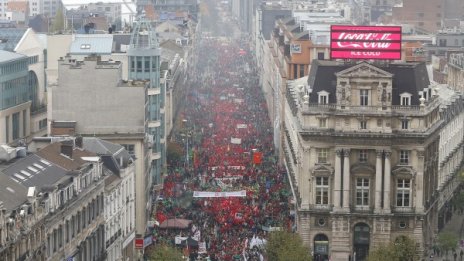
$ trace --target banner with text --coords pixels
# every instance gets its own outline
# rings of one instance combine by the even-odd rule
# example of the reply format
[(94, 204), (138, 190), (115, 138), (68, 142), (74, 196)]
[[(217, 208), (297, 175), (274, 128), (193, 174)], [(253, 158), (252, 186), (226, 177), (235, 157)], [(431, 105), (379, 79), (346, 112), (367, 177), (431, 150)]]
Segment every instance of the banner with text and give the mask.
[(221, 192), (217, 192), (199, 191), (194, 191), (193, 196), (195, 198), (209, 198), (228, 197), (246, 197), (246, 193), (245, 189), (240, 191)]

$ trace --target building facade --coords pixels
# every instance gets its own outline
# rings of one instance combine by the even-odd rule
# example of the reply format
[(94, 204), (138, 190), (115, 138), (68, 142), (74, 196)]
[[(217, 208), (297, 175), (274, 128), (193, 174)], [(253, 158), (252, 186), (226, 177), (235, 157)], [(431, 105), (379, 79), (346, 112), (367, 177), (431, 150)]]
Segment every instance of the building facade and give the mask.
[[(146, 135), (146, 128), (145, 115), (147, 96), (147, 83), (143, 81), (122, 81), (121, 76), (121, 63), (113, 61), (102, 61), (95, 57), (87, 57), (84, 62), (68, 58), (60, 59), (58, 84), (49, 87), (49, 103), (50, 135), (71, 135), (78, 134), (84, 136), (95, 136), (108, 141), (123, 145), (136, 159), (136, 191), (145, 191), (145, 193), (136, 193), (136, 225), (137, 233), (144, 234), (149, 211), (151, 206), (147, 204), (150, 194), (147, 185), (151, 182), (149, 158), (151, 154), (148, 150), (148, 139)], [(81, 95), (85, 92), (89, 95)]]
[(84, 149), (95, 153), (99, 155), (103, 162), (103, 171), (105, 174), (104, 207), (105, 244), (106, 260), (132, 260), (135, 255), (134, 251), (135, 225), (135, 163), (132, 157), (126, 149), (120, 145), (112, 143), (93, 137), (77, 137), (75, 140), (76, 144), (80, 144)]
[(294, 194), (297, 200), (298, 230), (304, 241), (317, 255), (334, 260), (345, 260), (349, 256), (363, 261), (370, 249), (405, 235), (411, 236), (422, 250), (430, 248), (437, 231), (438, 213), (438, 194), (440, 130), (443, 123), (440, 114), (440, 100), (429, 83), (425, 65), (417, 63), (402, 63), (385, 65), (362, 62), (355, 64), (330, 61), (315, 61), (312, 65), (307, 84), (289, 87), (286, 93), (284, 139), (285, 162), (291, 181)]
[(0, 50), (0, 91), (1, 95), (0, 102), (0, 144), (16, 143), (30, 135), (30, 114), (33, 92), (29, 85), (29, 73), (28, 69), (29, 61), (28, 57), (23, 55), (6, 51)]
[(75, 260), (96, 260), (104, 258), (103, 196), (104, 180), (102, 169), (102, 161), (93, 153), (80, 149), (74, 148), (72, 143), (65, 141), (46, 146), (38, 153), (28, 155), (24, 148), (8, 149), (11, 153), (3, 153), (0, 178), (6, 186), (1, 192), (9, 218), (2, 219), (2, 247), (0, 254), (3, 260), (61, 260), (71, 258)]
[(135, 23), (128, 52), (129, 66), (129, 79), (135, 81), (147, 81), (148, 89), (146, 117), (148, 124), (146, 131), (151, 148), (151, 156), (149, 160), (150, 170), (150, 174), (145, 185), (146, 186), (144, 191), (147, 199), (147, 212), (145, 214), (147, 221), (151, 213), (151, 208), (154, 200), (153, 198), (155, 194), (153, 189), (161, 190), (163, 168), (165, 167), (166, 149), (165, 139), (166, 135), (165, 130), (165, 114), (166, 86), (160, 83), (160, 50), (158, 40), (155, 32), (151, 26), (151, 22), (142, 17)]
[[(27, 66), (28, 76), (27, 82), (29, 93), (29, 99), (31, 100), (30, 111), (30, 119), (27, 117), (27, 123), (29, 126), (30, 132), (30, 136), (42, 136), (46, 134), (46, 92), (45, 69), (47, 65), (46, 62), (46, 46), (41, 40), (42, 36), (35, 33), (32, 29), (10, 28), (6, 28), (0, 31), (0, 38), (5, 40), (0, 45), (0, 49), (17, 53), (28, 57), (28, 68)], [(30, 140), (29, 134), (26, 138)]]
[(448, 63), (448, 83), (450, 87), (457, 91), (464, 92), (464, 54), (451, 54)]

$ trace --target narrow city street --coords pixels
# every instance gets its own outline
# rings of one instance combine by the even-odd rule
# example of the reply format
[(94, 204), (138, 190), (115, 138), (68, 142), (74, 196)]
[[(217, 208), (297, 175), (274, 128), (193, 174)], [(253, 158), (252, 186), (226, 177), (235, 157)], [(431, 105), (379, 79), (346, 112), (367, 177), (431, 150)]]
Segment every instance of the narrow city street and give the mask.
[(196, 43), (195, 58), (196, 63), (187, 81), (186, 99), (178, 116), (177, 123), (171, 141), (182, 148), (183, 154), (180, 160), (170, 166), (157, 207), (156, 219), (160, 225), (153, 231), (158, 244), (175, 242), (178, 247), (184, 249), (184, 254), (192, 257), (209, 256), (211, 260), (249, 260), (261, 260), (267, 232), (282, 229), (292, 229), (294, 224), (293, 216), (290, 215), (290, 198), (291, 193), (285, 172), (278, 167), (274, 155), (272, 129), (267, 112), (264, 97), (260, 88), (248, 45), (240, 36), (237, 28), (232, 25), (225, 26), (217, 16), (218, 11), (210, 0), (202, 8), (201, 40)]

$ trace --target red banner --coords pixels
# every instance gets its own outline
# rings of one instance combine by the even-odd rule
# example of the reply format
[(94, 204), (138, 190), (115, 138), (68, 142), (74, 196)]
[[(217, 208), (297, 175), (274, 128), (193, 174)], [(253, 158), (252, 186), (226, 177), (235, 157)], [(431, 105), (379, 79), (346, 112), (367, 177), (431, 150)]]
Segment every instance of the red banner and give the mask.
[(401, 27), (397, 26), (357, 26), (331, 25), (331, 59), (373, 59), (396, 60), (401, 59), (401, 43), (402, 36), (401, 31)]
[(144, 239), (142, 238), (136, 238), (135, 241), (135, 249), (143, 249), (144, 243)]
[(256, 164), (261, 164), (262, 162), (262, 156), (263, 156), (261, 152), (254, 152), (253, 155), (253, 163)]

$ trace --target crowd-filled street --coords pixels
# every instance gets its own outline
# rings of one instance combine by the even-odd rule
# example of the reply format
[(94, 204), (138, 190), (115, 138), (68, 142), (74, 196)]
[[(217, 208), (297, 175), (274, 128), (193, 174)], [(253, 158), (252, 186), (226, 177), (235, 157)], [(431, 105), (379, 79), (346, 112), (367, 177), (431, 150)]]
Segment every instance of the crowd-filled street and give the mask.
[(168, 176), (164, 180), (164, 187), (157, 205), (156, 219), (159, 225), (153, 233), (157, 243), (171, 244), (183, 249), (192, 259), (206, 257), (210, 260), (263, 260), (262, 252), (267, 232), (276, 229), (292, 229), (294, 223), (290, 211), (290, 191), (285, 172), (279, 168), (275, 159), (273, 148), (272, 128), (267, 113), (265, 101), (258, 83), (255, 67), (244, 40), (222, 37), (210, 37), (201, 39), (197, 47), (197, 61), (194, 71), (189, 73), (187, 96), (183, 108), (178, 116), (181, 123), (174, 132), (172, 140), (182, 146), (185, 154), (179, 164), (170, 167)]

